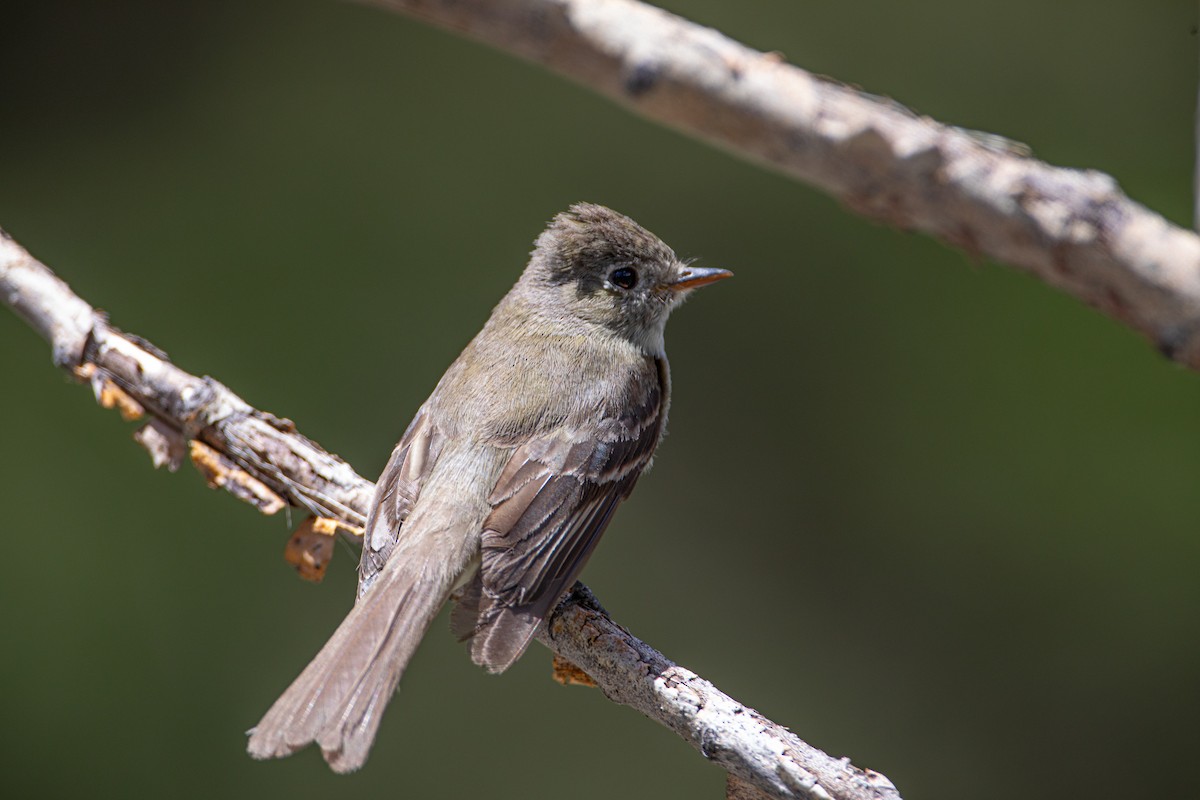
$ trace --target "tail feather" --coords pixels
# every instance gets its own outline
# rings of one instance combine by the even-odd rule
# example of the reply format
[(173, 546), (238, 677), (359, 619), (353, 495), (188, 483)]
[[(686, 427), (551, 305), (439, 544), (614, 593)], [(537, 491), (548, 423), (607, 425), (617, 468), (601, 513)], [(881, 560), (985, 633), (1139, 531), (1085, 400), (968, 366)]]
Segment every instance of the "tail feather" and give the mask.
[[(384, 710), (422, 638), (450, 592), (445, 580), (395, 567), (385, 571), (370, 592), (358, 602), (324, 647), (253, 729), (247, 746), (251, 757), (262, 759), (286, 756), (316, 741), (330, 766), (337, 772), (353, 772), (365, 763)], [(374, 598), (387, 599), (386, 604), (372, 603)]]
[(475, 635), (482, 601), (482, 579), (477, 571), (473, 578), (453, 596), (456, 601), (450, 616), (451, 633), (461, 642), (469, 640)]
[(494, 609), (484, 611), (480, 616), (480, 622), (472, 641), (472, 657), (475, 663), (485, 667), (492, 673), (501, 673), (507, 670), (525, 651), (535, 635), (542, 618), (521, 610), (502, 608), (498, 612)]

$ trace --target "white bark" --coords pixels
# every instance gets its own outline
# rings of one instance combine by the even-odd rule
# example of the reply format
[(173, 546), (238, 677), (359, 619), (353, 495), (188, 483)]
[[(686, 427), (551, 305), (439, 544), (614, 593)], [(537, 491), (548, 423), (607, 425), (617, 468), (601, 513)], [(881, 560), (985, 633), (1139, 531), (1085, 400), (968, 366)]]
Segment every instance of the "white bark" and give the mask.
[(779, 56), (753, 50), (714, 31), (634, 0), (358, 0), (404, 13), (464, 34), (544, 66), (608, 96), (637, 113), (823, 189), (855, 212), (900, 228), (923, 231), (974, 256), (981, 255), (1025, 270), (1147, 336), (1164, 354), (1194, 369), (1200, 369), (1200, 238), (1125, 197), (1111, 177), (1097, 172), (1057, 168), (996, 143), (1004, 141), (948, 126), (785, 63)]

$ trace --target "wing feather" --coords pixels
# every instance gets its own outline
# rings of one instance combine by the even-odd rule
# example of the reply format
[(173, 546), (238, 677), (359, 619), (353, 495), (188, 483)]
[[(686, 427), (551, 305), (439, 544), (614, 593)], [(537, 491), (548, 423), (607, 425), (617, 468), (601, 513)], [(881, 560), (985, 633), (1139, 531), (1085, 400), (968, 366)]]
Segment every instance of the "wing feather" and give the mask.
[(423, 480), (440, 453), (445, 438), (423, 406), (417, 413), (394, 450), (377, 484), (377, 490), (368, 516), (359, 568), (358, 598), (362, 597), (381, 572), (398, 541), (401, 527), (414, 506)]
[(472, 638), (472, 658), (494, 672), (504, 671), (523, 652), (539, 625), (578, 576), (621, 501), (628, 497), (642, 471), (648, 466), (663, 430), (668, 392), (665, 363), (656, 363), (657, 380), (649, 387), (639, 384), (624, 394), (637, 400), (582, 427), (588, 434), (566, 427), (528, 441), (514, 451), (489, 500), (494, 508), (484, 524), (477, 612), (473, 636), (462, 620), (473, 608), (460, 613), (456, 628)]

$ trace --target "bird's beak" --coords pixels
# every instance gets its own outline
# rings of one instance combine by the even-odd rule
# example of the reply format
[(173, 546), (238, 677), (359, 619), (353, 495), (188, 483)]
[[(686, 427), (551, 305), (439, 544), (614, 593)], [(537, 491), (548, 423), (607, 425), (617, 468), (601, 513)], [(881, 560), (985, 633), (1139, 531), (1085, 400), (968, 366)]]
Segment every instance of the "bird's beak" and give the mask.
[(676, 291), (685, 291), (734, 276), (731, 271), (719, 268), (707, 268), (685, 267), (680, 271), (678, 279), (668, 285), (669, 289)]

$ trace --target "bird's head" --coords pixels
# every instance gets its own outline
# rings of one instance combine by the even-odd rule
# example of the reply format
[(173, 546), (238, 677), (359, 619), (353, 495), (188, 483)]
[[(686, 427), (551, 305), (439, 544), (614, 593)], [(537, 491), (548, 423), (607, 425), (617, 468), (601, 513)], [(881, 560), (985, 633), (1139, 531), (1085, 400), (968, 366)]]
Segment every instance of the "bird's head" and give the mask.
[(671, 310), (695, 288), (733, 275), (726, 269), (698, 268), (680, 260), (666, 244), (626, 216), (596, 204), (578, 203), (556, 216), (538, 238), (526, 275), (568, 313), (609, 328), (656, 356), (662, 353), (664, 327)]

